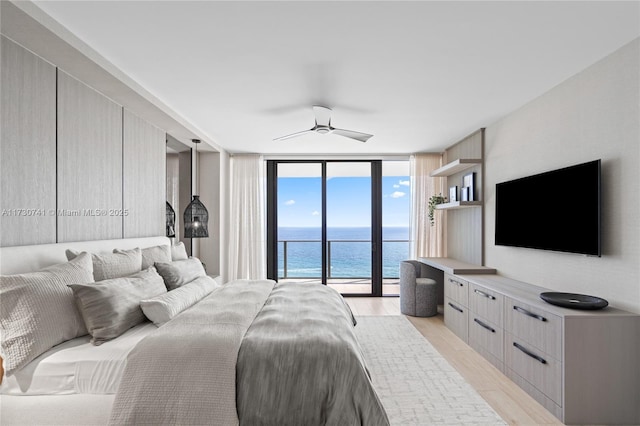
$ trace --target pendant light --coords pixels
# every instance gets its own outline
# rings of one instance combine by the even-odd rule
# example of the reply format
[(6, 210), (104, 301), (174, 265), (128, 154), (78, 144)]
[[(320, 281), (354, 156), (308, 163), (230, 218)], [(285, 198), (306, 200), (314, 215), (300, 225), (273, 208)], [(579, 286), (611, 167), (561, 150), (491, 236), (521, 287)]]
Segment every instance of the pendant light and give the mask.
[[(185, 229), (184, 238), (203, 238), (208, 237), (208, 212), (206, 208), (199, 199), (199, 195), (193, 195), (192, 200), (186, 208), (183, 216)], [(193, 164), (197, 165), (197, 144), (201, 142), (198, 138), (191, 141), (195, 144), (195, 154), (196, 160)], [(196, 176), (196, 194), (197, 192), (197, 186), (198, 176), (196, 172), (197, 169), (194, 165), (193, 176)]]
[(175, 212), (170, 203), (166, 200), (166, 236), (171, 238), (175, 236), (175, 220), (176, 216)]

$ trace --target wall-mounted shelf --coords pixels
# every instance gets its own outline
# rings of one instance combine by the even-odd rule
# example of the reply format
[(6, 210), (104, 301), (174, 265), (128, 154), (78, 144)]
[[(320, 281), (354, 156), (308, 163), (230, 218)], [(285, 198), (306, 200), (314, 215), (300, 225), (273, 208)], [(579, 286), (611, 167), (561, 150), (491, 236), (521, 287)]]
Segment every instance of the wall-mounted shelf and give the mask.
[(443, 177), (450, 176), (457, 173), (478, 165), (482, 163), (482, 159), (457, 159), (431, 172), (430, 175), (432, 177)]
[(436, 210), (445, 210), (458, 209), (482, 206), (482, 201), (453, 201), (455, 202), (444, 203), (436, 205)]

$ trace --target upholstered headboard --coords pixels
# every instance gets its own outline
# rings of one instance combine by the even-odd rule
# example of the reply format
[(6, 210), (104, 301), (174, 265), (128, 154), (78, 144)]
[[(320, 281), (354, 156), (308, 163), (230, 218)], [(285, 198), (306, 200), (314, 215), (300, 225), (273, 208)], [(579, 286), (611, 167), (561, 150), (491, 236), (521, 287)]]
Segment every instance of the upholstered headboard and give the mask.
[(127, 249), (138, 247), (143, 248), (161, 245), (171, 245), (171, 240), (166, 237), (155, 237), (103, 240), (24, 246), (4, 247), (0, 248), (0, 274), (7, 275), (37, 271), (42, 268), (67, 261), (65, 250), (70, 249), (95, 253), (103, 253), (112, 252), (114, 248)]

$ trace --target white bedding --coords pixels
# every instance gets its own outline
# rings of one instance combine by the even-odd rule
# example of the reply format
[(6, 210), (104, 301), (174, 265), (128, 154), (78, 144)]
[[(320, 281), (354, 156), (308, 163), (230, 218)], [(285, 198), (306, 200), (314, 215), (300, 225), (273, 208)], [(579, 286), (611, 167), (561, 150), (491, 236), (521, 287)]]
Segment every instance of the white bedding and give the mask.
[(95, 346), (89, 343), (91, 336), (87, 335), (70, 340), (54, 347), (40, 356), (30, 363), (23, 369), (12, 376), (4, 377), (0, 389), (0, 394), (11, 395), (49, 395), (80, 394), (115, 394), (116, 390), (124, 369), (127, 355), (140, 340), (158, 329), (153, 323), (147, 322), (129, 330), (114, 340)]

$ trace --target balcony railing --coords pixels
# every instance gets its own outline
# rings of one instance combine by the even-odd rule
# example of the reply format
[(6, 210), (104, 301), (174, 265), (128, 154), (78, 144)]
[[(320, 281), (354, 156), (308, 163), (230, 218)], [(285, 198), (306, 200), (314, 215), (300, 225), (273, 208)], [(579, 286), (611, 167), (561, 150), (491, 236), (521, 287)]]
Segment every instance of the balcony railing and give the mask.
[[(338, 239), (327, 241), (327, 278), (371, 279), (371, 240), (359, 240)], [(321, 240), (317, 239), (278, 240), (279, 246), (279, 269), (278, 273), (279, 277), (284, 279), (291, 278), (297, 279), (304, 278), (321, 278)], [(383, 279), (397, 279), (399, 275), (399, 262), (409, 257), (409, 240), (390, 239), (383, 241)], [(295, 259), (290, 260), (293, 250)]]

